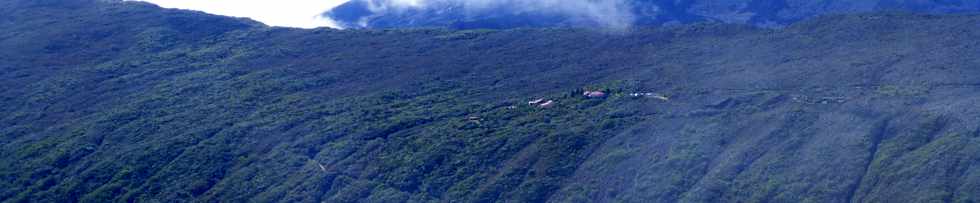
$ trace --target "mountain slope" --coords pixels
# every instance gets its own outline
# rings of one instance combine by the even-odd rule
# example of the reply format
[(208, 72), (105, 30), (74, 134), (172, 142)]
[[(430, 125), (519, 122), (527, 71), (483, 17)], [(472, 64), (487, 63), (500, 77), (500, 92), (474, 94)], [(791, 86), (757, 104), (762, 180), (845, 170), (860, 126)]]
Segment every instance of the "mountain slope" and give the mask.
[(346, 28), (445, 27), (468, 29), (479, 28), (552, 27), (556, 26), (621, 28), (633, 24), (644, 26), (670, 24), (687, 24), (707, 21), (746, 24), (761, 26), (780, 26), (822, 15), (884, 11), (901, 11), (934, 14), (972, 12), (980, 11), (980, 1), (974, 0), (931, 1), (897, 0), (730, 0), (723, 1), (713, 0), (608, 0), (534, 1), (512, 0), (502, 1), (440, 0), (404, 1), (400, 0), (353, 0), (324, 13)]
[[(980, 71), (978, 15), (943, 16), (898, 14), (844, 15), (808, 20), (777, 31), (735, 25), (701, 24), (668, 28), (646, 28), (615, 34), (573, 29), (467, 30), (308, 30), (265, 27), (250, 21), (160, 8), (140, 3), (47, 0), (0, 2), (0, 96), (0, 194), (3, 202), (209, 201), (392, 202), (415, 201), (433, 202), (550, 201), (554, 202), (733, 201), (977, 201), (980, 197), (980, 112), (977, 108)], [(558, 102), (547, 109), (526, 103), (540, 97)], [(582, 90), (605, 90), (608, 98), (583, 98)], [(636, 98), (632, 93), (654, 93)]]

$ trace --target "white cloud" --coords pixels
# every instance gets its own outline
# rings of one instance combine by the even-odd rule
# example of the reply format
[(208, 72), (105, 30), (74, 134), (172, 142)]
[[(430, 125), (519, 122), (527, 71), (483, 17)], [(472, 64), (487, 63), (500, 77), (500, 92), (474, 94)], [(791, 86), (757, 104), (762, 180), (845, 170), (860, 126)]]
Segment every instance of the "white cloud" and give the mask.
[(320, 16), (322, 13), (348, 1), (349, 0), (137, 0), (153, 3), (166, 8), (177, 8), (201, 11), (214, 14), (239, 17), (246, 17), (274, 26), (306, 28), (325, 27), (339, 28), (332, 20)]
[(628, 28), (633, 22), (633, 16), (628, 0), (356, 0), (367, 2), (371, 11), (378, 13), (399, 12), (408, 9), (425, 9), (431, 6), (438, 7), (449, 5), (461, 6), (468, 15), (497, 14), (501, 12), (508, 12), (515, 14), (535, 13), (544, 14), (556, 14), (574, 20), (590, 20), (608, 28), (621, 29)]

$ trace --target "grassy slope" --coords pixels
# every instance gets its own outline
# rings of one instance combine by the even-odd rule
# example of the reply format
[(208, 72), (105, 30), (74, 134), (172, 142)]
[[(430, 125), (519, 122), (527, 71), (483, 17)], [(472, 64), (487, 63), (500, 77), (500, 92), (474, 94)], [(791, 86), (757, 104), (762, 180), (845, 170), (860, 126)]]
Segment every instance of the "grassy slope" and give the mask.
[[(145, 200), (259, 201), (550, 201), (679, 201), (775, 201), (920, 200), (977, 201), (980, 185), (976, 100), (978, 24), (975, 16), (859, 15), (821, 18), (776, 32), (726, 25), (698, 25), (666, 29), (640, 29), (627, 34), (561, 29), (488, 31), (402, 30), (302, 30), (265, 27), (249, 21), (209, 16), (193, 12), (165, 10), (137, 3), (117, 4), (46, 0), (0, 2), (0, 115), (0, 199), (7, 201), (122, 201)], [(583, 88), (608, 89), (615, 94), (605, 100), (578, 97)], [(549, 109), (530, 108), (525, 101), (540, 97), (556, 98), (560, 105)], [(671, 101), (625, 97), (630, 92), (654, 92), (670, 95)]]

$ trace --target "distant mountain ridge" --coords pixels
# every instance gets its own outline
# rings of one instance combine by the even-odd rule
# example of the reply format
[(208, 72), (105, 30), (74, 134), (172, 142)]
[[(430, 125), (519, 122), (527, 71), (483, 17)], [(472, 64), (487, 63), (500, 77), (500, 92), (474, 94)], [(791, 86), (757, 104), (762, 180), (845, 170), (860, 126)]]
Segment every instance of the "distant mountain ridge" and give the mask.
[[(781, 26), (816, 16), (827, 14), (856, 13), (879, 11), (902, 11), (928, 13), (956, 13), (980, 11), (980, 0), (778, 0), (628, 0), (574, 1), (558, 2), (544, 6), (529, 6), (537, 3), (529, 3), (519, 0), (506, 0), (496, 4), (473, 0), (435, 0), (411, 1), (411, 6), (404, 6), (406, 1), (394, 0), (353, 0), (327, 12), (323, 15), (333, 18), (341, 25), (348, 28), (444, 27), (471, 28), (561, 27), (575, 27), (608, 26), (609, 19), (600, 19), (612, 15), (618, 22), (611, 26), (631, 25), (659, 25), (710, 21), (745, 24), (770, 27)], [(600, 5), (598, 12), (592, 16), (581, 16), (578, 11), (555, 10), (568, 2), (576, 2)], [(594, 7), (576, 8), (583, 12), (587, 12)], [(605, 9), (601, 5), (613, 5), (615, 10)]]

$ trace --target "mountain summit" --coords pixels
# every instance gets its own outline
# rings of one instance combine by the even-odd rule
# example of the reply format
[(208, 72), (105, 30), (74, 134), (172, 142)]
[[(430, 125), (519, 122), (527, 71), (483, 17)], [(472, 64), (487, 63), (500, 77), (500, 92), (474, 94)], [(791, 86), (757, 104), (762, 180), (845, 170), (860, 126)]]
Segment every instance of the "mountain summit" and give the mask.
[(618, 28), (631, 25), (656, 25), (701, 22), (707, 21), (749, 24), (761, 26), (782, 26), (819, 15), (881, 11), (903, 11), (929, 13), (948, 13), (971, 12), (980, 10), (980, 0), (769, 0), (570, 0), (566, 1), (544, 0), (505, 0), (497, 1), (475, 0), (354, 0), (328, 11), (324, 15), (333, 18), (342, 26), (350, 28), (442, 27), (467, 28), (502, 28), (568, 26), (575, 27), (591, 27), (596, 26)]

